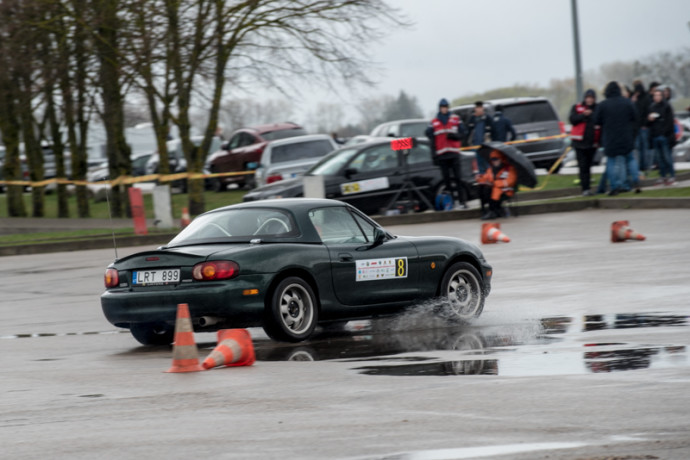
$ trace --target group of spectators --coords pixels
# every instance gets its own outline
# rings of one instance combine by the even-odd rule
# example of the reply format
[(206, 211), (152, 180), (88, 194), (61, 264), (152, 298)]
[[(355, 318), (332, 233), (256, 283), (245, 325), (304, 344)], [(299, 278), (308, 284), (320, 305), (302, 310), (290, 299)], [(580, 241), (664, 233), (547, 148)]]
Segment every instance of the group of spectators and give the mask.
[(571, 142), (576, 151), (579, 168), (579, 175), (583, 196), (593, 195), (590, 189), (590, 171), (599, 143), (603, 146), (606, 159), (606, 171), (599, 183), (597, 193), (605, 193), (608, 187), (610, 195), (632, 190), (639, 193), (639, 181), (648, 174), (653, 165), (658, 165), (660, 177), (658, 184), (673, 185), (675, 181), (672, 149), (676, 142), (673, 110), (669, 101), (672, 95), (670, 87), (653, 82), (647, 91), (640, 80), (635, 80), (631, 89), (614, 81), (608, 83), (604, 91), (605, 100), (597, 104), (595, 91), (590, 89), (585, 92), (582, 102), (575, 104), (571, 110), (569, 120), (572, 125)]
[[(497, 104), (493, 116), (486, 115), (482, 101), (475, 102), (474, 112), (466, 124), (462, 123), (458, 115), (450, 113), (448, 100), (440, 99), (438, 113), (426, 131), (432, 145), (433, 162), (440, 167), (447, 191), (454, 201), (454, 209), (467, 209), (466, 194), (461, 175), (461, 164), (460, 149), (463, 142), (467, 145), (480, 145), (488, 141), (498, 141), (503, 142), (516, 139), (517, 135), (511, 122), (503, 114), (503, 107)], [(517, 180), (517, 174), (501, 152), (495, 151), (489, 155), (490, 163), (477, 152), (476, 157), (479, 172), (477, 176), (482, 208), (482, 218), (486, 219), (505, 216), (501, 205), (503, 201), (513, 195)]]

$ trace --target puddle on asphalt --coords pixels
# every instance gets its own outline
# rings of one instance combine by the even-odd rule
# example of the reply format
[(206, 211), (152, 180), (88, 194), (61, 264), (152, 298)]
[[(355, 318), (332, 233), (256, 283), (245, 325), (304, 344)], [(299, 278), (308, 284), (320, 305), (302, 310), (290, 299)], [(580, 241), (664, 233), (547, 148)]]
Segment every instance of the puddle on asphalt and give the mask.
[(613, 372), (655, 368), (690, 366), (686, 345), (656, 345), (621, 342), (586, 342), (591, 332), (606, 329), (619, 329), (665, 327), (689, 327), (688, 315), (656, 313), (635, 314), (591, 315), (580, 317), (557, 316), (508, 326), (474, 325), (459, 325), (449, 328), (447, 322), (437, 323), (433, 319), (426, 325), (414, 311), (412, 317), (404, 315), (390, 319), (349, 322), (341, 333), (323, 332), (307, 343), (295, 344), (283, 344), (270, 341), (255, 341), (257, 359), (261, 361), (307, 361), (336, 360), (353, 364), (353, 370), (365, 375), (411, 376), (484, 375), (505, 376), (556, 375)]

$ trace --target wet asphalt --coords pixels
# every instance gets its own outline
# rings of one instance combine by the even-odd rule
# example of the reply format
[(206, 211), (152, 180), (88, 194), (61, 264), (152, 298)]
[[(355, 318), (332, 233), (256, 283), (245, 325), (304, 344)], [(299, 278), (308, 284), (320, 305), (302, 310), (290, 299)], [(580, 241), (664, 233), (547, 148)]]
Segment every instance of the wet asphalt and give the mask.
[[(652, 211), (595, 211), (522, 217), (501, 221), (503, 232), (511, 237), (511, 243), (481, 246), (494, 271), (493, 289), (481, 318), (469, 324), (449, 324), (431, 301), (414, 306), (394, 317), (352, 322), (320, 330), (310, 341), (294, 345), (273, 342), (259, 329), (251, 329), (257, 360), (253, 367), (216, 369), (194, 374), (166, 374), (173, 356), (169, 347), (142, 347), (127, 333), (106, 323), (99, 306), (103, 270), (113, 257), (109, 250), (10, 257), (0, 260), (0, 294), (3, 298), (0, 325), (0, 443), (4, 458), (117, 458), (269, 458), (404, 459), (511, 458), (519, 459), (690, 458), (690, 354), (690, 243), (687, 235), (690, 213), (682, 210)], [(480, 222), (469, 221), (395, 227), (393, 233), (412, 235), (453, 235), (478, 243)], [(648, 239), (643, 242), (610, 243), (610, 223), (624, 218)], [(213, 334), (195, 334), (201, 359), (215, 346)], [(141, 248), (124, 248), (121, 255)]]

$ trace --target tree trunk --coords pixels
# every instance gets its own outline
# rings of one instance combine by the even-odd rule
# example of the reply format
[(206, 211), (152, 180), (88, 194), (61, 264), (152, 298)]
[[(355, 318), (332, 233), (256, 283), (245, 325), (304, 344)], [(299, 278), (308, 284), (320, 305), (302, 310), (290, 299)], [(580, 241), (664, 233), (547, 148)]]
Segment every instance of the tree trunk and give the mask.
[[(23, 176), (20, 160), (19, 143), (20, 145), (20, 128), (15, 111), (16, 105), (14, 99), (14, 91), (9, 84), (9, 79), (6, 75), (1, 77), (0, 86), (0, 130), (2, 133), (2, 139), (6, 148), (5, 161), (3, 167), (3, 177), (7, 180), (12, 180), (21, 181)], [(13, 217), (26, 217), (27, 213), (23, 199), (23, 186), (11, 185), (7, 187), (6, 195), (8, 211), (8, 216)]]
[[(46, 87), (47, 112), (49, 121), (52, 140), (52, 148), (56, 164), (56, 178), (67, 178), (64, 162), (64, 145), (62, 141), (62, 135), (56, 111), (52, 84), (48, 84)], [(68, 218), (69, 214), (67, 185), (57, 183), (57, 200), (58, 202), (57, 217), (62, 218)]]

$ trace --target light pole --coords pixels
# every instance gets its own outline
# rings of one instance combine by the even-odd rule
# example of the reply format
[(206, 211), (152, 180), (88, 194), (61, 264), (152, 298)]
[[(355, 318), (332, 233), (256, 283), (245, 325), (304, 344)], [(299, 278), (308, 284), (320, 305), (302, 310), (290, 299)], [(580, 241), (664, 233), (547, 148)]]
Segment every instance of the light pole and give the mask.
[(580, 50), (578, 17), (577, 6), (577, 0), (571, 0), (572, 25), (573, 29), (573, 40), (575, 64), (576, 99), (583, 97), (583, 87), (582, 74)]

